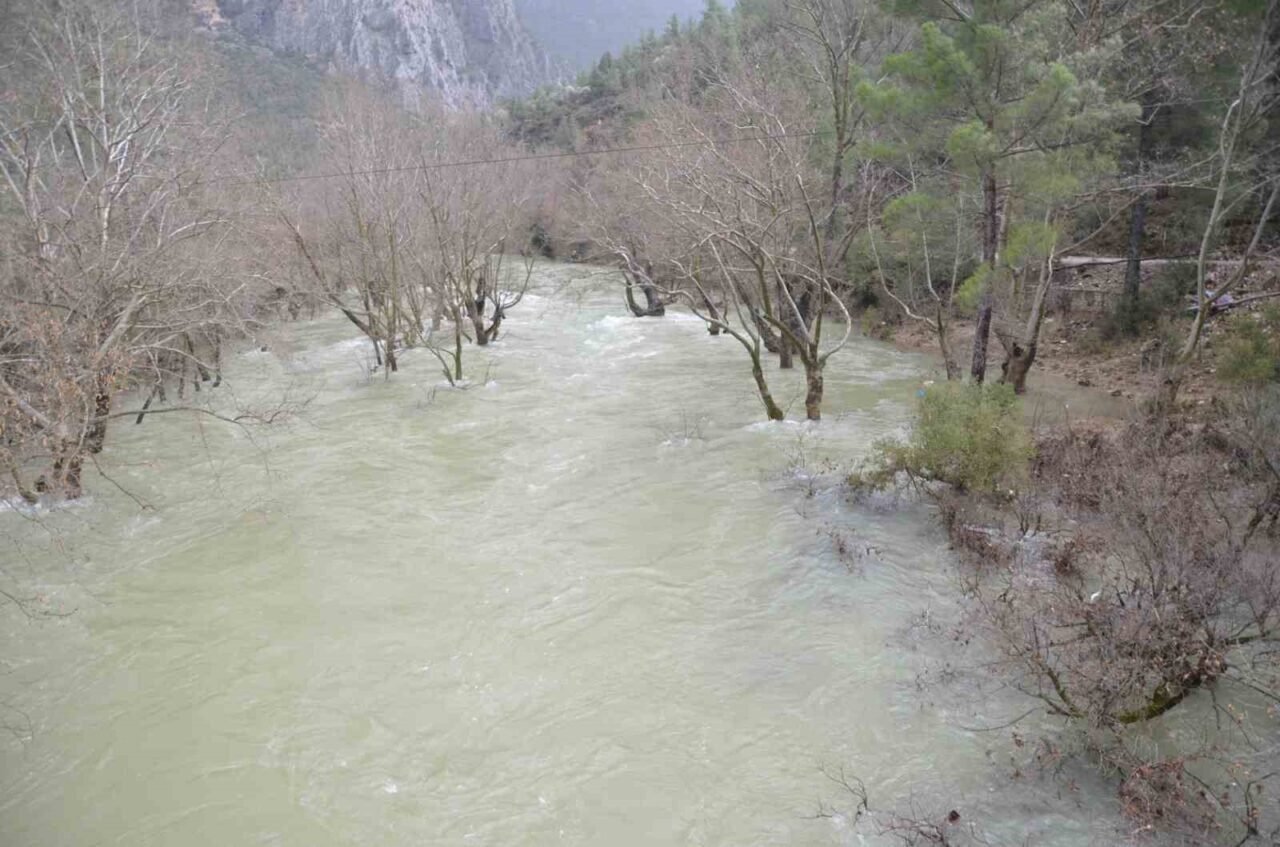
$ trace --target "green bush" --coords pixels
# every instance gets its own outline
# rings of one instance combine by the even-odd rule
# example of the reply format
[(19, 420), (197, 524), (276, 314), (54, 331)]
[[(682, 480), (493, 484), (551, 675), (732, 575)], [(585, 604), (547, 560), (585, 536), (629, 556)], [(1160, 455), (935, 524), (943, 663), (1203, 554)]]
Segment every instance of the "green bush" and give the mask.
[(1232, 323), (1230, 337), (1225, 343), (1219, 356), (1217, 373), (1219, 378), (1229, 383), (1244, 386), (1261, 386), (1275, 380), (1280, 370), (1280, 316), (1268, 310), (1261, 321), (1247, 317)]
[(1007, 496), (1024, 482), (1033, 452), (1032, 441), (1017, 398), (1010, 386), (948, 383), (924, 390), (911, 433), (905, 441), (890, 440), (878, 443), (868, 464), (850, 480), (858, 488), (885, 488), (903, 475), (914, 482), (941, 482), (963, 491)]

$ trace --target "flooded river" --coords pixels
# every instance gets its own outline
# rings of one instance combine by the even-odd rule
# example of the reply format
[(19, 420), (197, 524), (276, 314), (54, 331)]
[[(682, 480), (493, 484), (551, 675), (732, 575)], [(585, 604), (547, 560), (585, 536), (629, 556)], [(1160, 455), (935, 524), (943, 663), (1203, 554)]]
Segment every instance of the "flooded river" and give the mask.
[[(467, 354), (473, 386), (451, 391), (428, 355), (410, 354), (390, 382), (368, 373), (369, 349), (340, 318), (298, 323), (230, 363), (218, 403), (266, 401), (284, 391), (310, 402), (292, 423), (247, 431), (181, 413), (118, 426), (86, 501), (55, 512), (0, 514), (5, 589), (32, 602), (0, 609), (0, 845), (78, 845), (810, 845), (899, 843), (844, 814), (856, 805), (823, 771), (860, 776), (876, 809), (958, 810), (998, 844), (1113, 844), (1113, 804), (1106, 786), (1011, 778), (1008, 733), (971, 731), (1015, 716), (1029, 705), (1009, 691), (960, 700), (928, 684), (948, 663), (956, 589), (945, 538), (925, 508), (854, 505), (841, 498), (825, 460), (847, 463), (905, 425), (929, 360), (861, 340), (830, 363), (825, 422), (765, 424), (740, 347), (678, 312), (660, 320), (627, 318), (615, 287), (601, 288), (580, 269), (544, 268), (539, 293), (512, 312), (500, 344)], [(793, 374), (774, 389), (802, 417), (802, 384)]]

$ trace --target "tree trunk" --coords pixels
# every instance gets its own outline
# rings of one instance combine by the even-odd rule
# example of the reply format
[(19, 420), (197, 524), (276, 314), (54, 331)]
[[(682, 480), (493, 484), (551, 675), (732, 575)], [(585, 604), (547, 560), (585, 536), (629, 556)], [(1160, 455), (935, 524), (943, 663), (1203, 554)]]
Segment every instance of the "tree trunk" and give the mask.
[(487, 299), (487, 277), (483, 270), (477, 275), (476, 290), (476, 296), (474, 302), (474, 310), (470, 309), (472, 304), (468, 304), (470, 315), (476, 326), (477, 338), (477, 344), (482, 346), (488, 343), (488, 338), (481, 339), (485, 334), (483, 330), (484, 326), (484, 317)]
[(145, 416), (158, 394), (160, 385), (158, 382), (152, 389), (137, 416), (134, 424), (139, 425), (143, 423)]
[[(779, 332), (779, 363), (781, 369), (792, 369), (794, 365), (794, 356), (797, 351), (793, 340), (787, 334), (799, 338), (804, 336), (804, 326), (808, 323), (809, 299), (807, 291), (796, 299), (793, 291), (783, 289), (783, 283), (779, 281), (777, 294), (778, 308), (781, 313), (780, 321), (786, 326), (788, 332)], [(794, 298), (795, 310), (791, 305)]]
[[(999, 253), (1000, 223), (999, 192), (994, 170), (988, 169), (983, 176), (984, 211), (983, 216), (983, 260), (990, 272), (994, 272)], [(985, 379), (994, 297), (990, 280), (980, 302), (974, 339), (970, 376), (975, 383), (981, 384)]]
[(665, 306), (662, 302), (655, 287), (647, 281), (641, 281), (637, 284), (646, 298), (646, 305), (641, 307), (634, 296), (634, 289), (637, 285), (628, 273), (625, 289), (626, 300), (628, 307), (635, 317), (661, 317), (665, 315)]
[(758, 311), (753, 309), (752, 316), (757, 332), (766, 351), (772, 354), (780, 355), (781, 347), (781, 340), (779, 335)]
[(197, 392), (201, 391), (201, 383), (210, 381), (211, 377), (207, 369), (196, 354), (194, 343), (189, 333), (184, 335), (187, 352), (195, 372), (192, 382), (194, 390)]
[(1000, 202), (997, 178), (994, 170), (987, 170), (983, 175), (983, 195), (984, 199), (983, 222), (983, 260), (993, 271), (999, 252), (1000, 222)]
[(812, 364), (806, 363), (806, 391), (805, 404), (807, 420), (816, 421), (821, 420), (821, 407), (824, 390), (824, 380), (822, 364)]
[(1030, 368), (1034, 362), (1037, 351), (1037, 343), (1031, 343), (1025, 346), (1014, 342), (1011, 346), (1007, 359), (1002, 366), (1003, 375), (1001, 381), (1011, 385), (1016, 394), (1023, 394), (1026, 390), (1026, 381)]
[(477, 346), (487, 346), (489, 340), (489, 336), (486, 330), (482, 314), (472, 313), (471, 318), (475, 335), (475, 339)]
[(70, 439), (64, 439), (60, 445), (50, 475), (42, 475), (35, 483), (36, 492), (60, 494), (68, 500), (78, 499), (82, 494), (82, 471), (83, 461), (79, 445)]
[[(1130, 228), (1126, 260), (1126, 270), (1123, 289), (1122, 307), (1131, 310), (1136, 306), (1140, 292), (1142, 255), (1148, 205), (1148, 194), (1144, 191), (1139, 197), (1131, 211)], [(1136, 330), (1136, 326), (1129, 326), (1130, 332)]]
[(709, 297), (704, 294), (703, 298), (708, 317), (712, 319), (707, 324), (708, 333), (712, 336), (720, 336), (722, 329), (719, 322), (723, 320), (721, 312)]
[(645, 311), (638, 303), (635, 298), (634, 291), (634, 285), (628, 274), (624, 290), (625, 294), (626, 303), (629, 309), (635, 317), (645, 317)]
[[(486, 330), (484, 312), (485, 297), (482, 287), (481, 294), (473, 301), (467, 298), (465, 305), (467, 316), (472, 324), (477, 346), (486, 346), (489, 341), (489, 336)], [(480, 284), (483, 286), (483, 279)]]
[(788, 370), (794, 368), (794, 355), (793, 344), (784, 336), (780, 336), (778, 344), (778, 349), (779, 365), (780, 369)]
[(96, 379), (94, 409), (94, 417), (88, 426), (85, 441), (85, 450), (91, 454), (101, 453), (104, 448), (112, 399), (111, 384), (110, 376), (106, 374), (99, 374)]
[(936, 311), (935, 327), (948, 381), (958, 381), (961, 377), (961, 371), (950, 345), (949, 330), (945, 320), (943, 306), (939, 304)]
[(843, 188), (843, 158), (845, 151), (845, 130), (843, 122), (839, 122), (836, 127), (835, 152), (833, 158), (831, 177), (831, 211), (827, 224), (825, 236), (828, 243), (834, 243), (839, 229), (840, 196)]
[(219, 332), (215, 330), (213, 345), (215, 376), (212, 387), (216, 388), (221, 386), (222, 378), (221, 338), (221, 336)]
[(763, 371), (758, 352), (751, 353), (753, 376), (757, 385), (758, 391), (765, 408), (768, 419), (772, 421), (779, 421), (784, 419), (785, 415), (772, 396)]
[(455, 321), (454, 346), (454, 381), (461, 381), (463, 377), (463, 356), (462, 333), (460, 321)]
[(973, 382), (980, 384), (984, 383), (987, 366), (987, 356), (993, 308), (992, 294), (989, 290), (983, 294), (979, 309), (973, 345), (970, 375)]
[(1016, 394), (1025, 394), (1027, 377), (1038, 351), (1038, 342), (1042, 327), (1049, 295), (1053, 284), (1054, 259), (1052, 253), (1042, 266), (1040, 279), (1037, 286), (1030, 313), (1021, 339), (1011, 339), (1006, 344), (1007, 351), (1006, 360), (1002, 365), (1002, 382), (1012, 385)]
[(68, 499), (78, 499), (83, 495), (82, 478), (83, 456), (76, 450), (66, 458), (65, 465), (60, 469), (61, 485), (64, 495)]
[[(1137, 334), (1136, 311), (1140, 293), (1142, 257), (1149, 198), (1149, 191), (1143, 187), (1131, 211), (1126, 261), (1126, 270), (1120, 307), (1123, 311), (1122, 324), (1130, 334)], [(1141, 181), (1145, 172), (1145, 164), (1149, 156), (1153, 136), (1152, 125), (1156, 110), (1154, 90), (1143, 94), (1138, 138), (1136, 170)]]
[(493, 320), (487, 332), (488, 339), (492, 341), (497, 339), (505, 316), (502, 306), (495, 301), (495, 308)]
[(647, 307), (646, 312), (646, 316), (660, 317), (665, 315), (665, 306), (662, 302), (655, 287), (651, 284), (647, 282), (642, 282), (641, 287), (646, 299)]

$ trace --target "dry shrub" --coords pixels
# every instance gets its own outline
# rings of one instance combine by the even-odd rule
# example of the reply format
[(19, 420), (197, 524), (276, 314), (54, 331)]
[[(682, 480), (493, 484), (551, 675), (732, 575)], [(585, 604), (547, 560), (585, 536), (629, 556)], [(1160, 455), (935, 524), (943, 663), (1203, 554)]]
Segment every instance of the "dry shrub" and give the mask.
[(1180, 757), (1158, 761), (1135, 763), (1122, 781), (1118, 791), (1124, 814), (1146, 828), (1169, 828), (1169, 816), (1177, 814), (1182, 828), (1209, 834), (1221, 828), (1217, 820), (1216, 805), (1209, 799), (1206, 790), (1189, 775), (1186, 758)]
[[(1031, 483), (1078, 531), (1045, 551), (1044, 567), (1019, 566), (984, 578), (974, 596), (975, 619), (1002, 650), (1004, 669), (1014, 684), (1049, 710), (1108, 740), (1094, 746), (1100, 759), (1120, 773), (1124, 809), (1145, 826), (1172, 827), (1195, 843), (1211, 843), (1220, 836), (1237, 840), (1262, 827), (1251, 768), (1243, 764), (1270, 756), (1219, 730), (1218, 723), (1235, 729), (1253, 705), (1253, 720), (1274, 728), (1274, 716), (1257, 712), (1256, 703), (1280, 704), (1280, 553), (1273, 522), (1280, 429), (1273, 425), (1274, 407), (1253, 396), (1222, 406), (1221, 415), (1207, 425), (1183, 422), (1160, 429), (1140, 424), (1114, 429), (1058, 430), (1039, 439)], [(1215, 743), (1196, 750), (1175, 750), (1159, 758), (1132, 753), (1125, 742), (1135, 726), (1158, 720), (1204, 693), (1207, 707), (1192, 713)], [(1239, 767), (1228, 779), (1221, 759)]]

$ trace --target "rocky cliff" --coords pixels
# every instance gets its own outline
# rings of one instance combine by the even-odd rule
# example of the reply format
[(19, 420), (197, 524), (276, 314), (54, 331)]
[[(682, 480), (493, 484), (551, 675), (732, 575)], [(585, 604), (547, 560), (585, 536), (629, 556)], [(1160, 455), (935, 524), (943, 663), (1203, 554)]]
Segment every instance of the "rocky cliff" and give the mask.
[(552, 77), (551, 64), (520, 22), (511, 0), (194, 0), (194, 9), (203, 24), (214, 31), (233, 29), (252, 41), (282, 51), (300, 53), (327, 63), (340, 72), (374, 72), (409, 89), (422, 88), (435, 91), (451, 106), (487, 106), (497, 97), (525, 94)]

